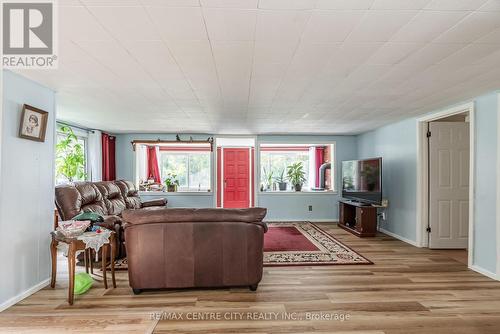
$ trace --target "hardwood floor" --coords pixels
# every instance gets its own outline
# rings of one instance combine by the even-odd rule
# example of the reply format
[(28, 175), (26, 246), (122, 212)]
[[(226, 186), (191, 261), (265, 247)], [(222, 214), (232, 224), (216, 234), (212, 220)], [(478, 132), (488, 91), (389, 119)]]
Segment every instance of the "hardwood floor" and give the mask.
[[(76, 297), (74, 306), (69, 306), (66, 301), (67, 276), (65, 262), (61, 262), (56, 289), (45, 288), (0, 314), (0, 332), (54, 333), (76, 331), (83, 333), (151, 333), (319, 333), (384, 333), (388, 334), (439, 333), (467, 334), (474, 333), (500, 333), (500, 283), (467, 269), (466, 265), (454, 259), (458, 256), (449, 252), (417, 248), (381, 234), (374, 238), (360, 239), (328, 223), (317, 224), (376, 264), (362, 265), (265, 268), (263, 279), (256, 293), (244, 288), (209, 290), (159, 291), (134, 295), (128, 285), (126, 272), (117, 272), (117, 288), (104, 290), (100, 281), (85, 295)], [(233, 320), (189, 320), (185, 317), (210, 315), (237, 318)], [(305, 319), (309, 315), (348, 318), (343, 320)], [(251, 320), (261, 316), (269, 319)], [(173, 314), (184, 319), (172, 319)]]

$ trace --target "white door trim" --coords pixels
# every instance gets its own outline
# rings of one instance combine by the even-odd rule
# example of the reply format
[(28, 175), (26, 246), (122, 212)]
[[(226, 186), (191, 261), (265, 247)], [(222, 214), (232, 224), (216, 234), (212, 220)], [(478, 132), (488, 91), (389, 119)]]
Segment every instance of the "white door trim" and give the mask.
[[(427, 214), (429, 206), (428, 201), (428, 157), (427, 134), (427, 123), (439, 119), (449, 116), (466, 112), (469, 112), (470, 136), (469, 201), (469, 225), (468, 248), (468, 264), (469, 268), (473, 265), (474, 225), (474, 188), (475, 182), (474, 178), (475, 170), (475, 123), (474, 102), (470, 102), (428, 115), (417, 119), (417, 182), (416, 186), (417, 190), (417, 210), (416, 214), (417, 236), (417, 245), (420, 247), (428, 247), (427, 228), (429, 223)], [(500, 218), (497, 216), (497, 225)]]

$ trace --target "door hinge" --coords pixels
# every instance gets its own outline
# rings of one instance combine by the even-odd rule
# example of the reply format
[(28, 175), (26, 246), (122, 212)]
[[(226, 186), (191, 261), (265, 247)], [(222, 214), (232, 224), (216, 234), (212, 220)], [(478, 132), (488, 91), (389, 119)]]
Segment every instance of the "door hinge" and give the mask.
[(431, 227), (430, 226), (426, 228), (426, 231), (429, 233), (431, 233)]
[(430, 138), (431, 136), (431, 132), (429, 131), (428, 130), (426, 136), (427, 134), (427, 138)]

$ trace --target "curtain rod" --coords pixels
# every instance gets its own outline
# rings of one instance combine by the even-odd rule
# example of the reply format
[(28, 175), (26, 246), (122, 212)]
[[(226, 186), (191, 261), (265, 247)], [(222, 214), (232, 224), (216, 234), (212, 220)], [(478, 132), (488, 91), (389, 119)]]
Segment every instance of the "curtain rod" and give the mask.
[(93, 131), (95, 130), (91, 129), (76, 125), (61, 121), (56, 120), (56, 123), (62, 125), (69, 126), (78, 129), (90, 132), (95, 132)]
[(132, 146), (134, 151), (135, 151), (135, 146), (139, 144), (140, 145), (145, 145), (166, 144), (209, 144), (210, 146), (211, 151), (213, 151), (213, 145), (214, 141), (213, 137), (210, 137), (205, 140), (181, 140), (177, 134), (177, 139), (175, 140), (162, 140), (159, 138), (156, 140), (135, 140), (131, 141)]

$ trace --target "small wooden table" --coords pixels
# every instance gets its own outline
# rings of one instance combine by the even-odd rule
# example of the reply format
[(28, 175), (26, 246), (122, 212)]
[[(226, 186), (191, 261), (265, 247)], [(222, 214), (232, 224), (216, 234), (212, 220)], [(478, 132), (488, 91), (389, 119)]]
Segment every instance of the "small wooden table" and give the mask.
[[(56, 232), (51, 232), (52, 239), (51, 244), (52, 273), (51, 278), (51, 287), (54, 288), (56, 283), (57, 261), (57, 245), (60, 243), (66, 243), (68, 246), (68, 252), (67, 256), (68, 260), (69, 280), (68, 297), (68, 303), (73, 306), (74, 296), (74, 283), (76, 260), (76, 253), (79, 251), (84, 251), (84, 259), (86, 271), (88, 274), (89, 264), (90, 262), (91, 273), (93, 273), (92, 258), (92, 250), (86, 247), (84, 242), (75, 238), (67, 238)], [(108, 251), (108, 247), (110, 247), (111, 275), (112, 277), (113, 288), (116, 288), (114, 264), (114, 253), (113, 246), (115, 242), (115, 233), (111, 232), (109, 239), (109, 243), (105, 244), (101, 247), (103, 256), (101, 261), (102, 265), (103, 279), (105, 289), (109, 288), (108, 287), (106, 273), (107, 260), (105, 255)]]

